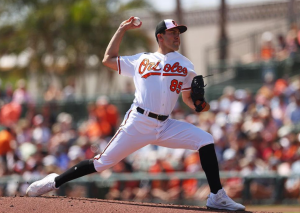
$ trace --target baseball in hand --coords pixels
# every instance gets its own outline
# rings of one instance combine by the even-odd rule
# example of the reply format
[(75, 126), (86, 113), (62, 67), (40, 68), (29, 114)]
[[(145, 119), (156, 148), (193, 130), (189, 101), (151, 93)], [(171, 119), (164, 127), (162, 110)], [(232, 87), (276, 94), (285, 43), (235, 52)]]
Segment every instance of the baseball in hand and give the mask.
[(139, 26), (141, 22), (139, 17), (134, 17), (133, 23), (135, 26)]

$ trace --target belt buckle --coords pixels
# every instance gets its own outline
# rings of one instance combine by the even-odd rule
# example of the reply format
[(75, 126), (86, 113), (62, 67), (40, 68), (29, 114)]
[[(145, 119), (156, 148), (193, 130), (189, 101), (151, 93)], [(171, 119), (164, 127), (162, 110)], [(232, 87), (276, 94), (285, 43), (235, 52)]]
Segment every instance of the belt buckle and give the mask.
[(156, 119), (159, 120), (159, 116), (161, 115), (157, 115)]

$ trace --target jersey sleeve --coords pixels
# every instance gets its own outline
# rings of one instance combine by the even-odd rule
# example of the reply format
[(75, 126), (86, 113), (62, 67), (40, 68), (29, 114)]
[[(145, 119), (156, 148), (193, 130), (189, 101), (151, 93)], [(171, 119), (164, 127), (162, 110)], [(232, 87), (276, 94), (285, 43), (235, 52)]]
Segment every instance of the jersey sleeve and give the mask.
[(191, 85), (193, 78), (197, 75), (194, 70), (195, 69), (190, 69), (188, 72), (188, 74), (185, 79), (183, 83), (182, 90), (182, 91), (186, 91), (191, 90)]
[(119, 56), (117, 57), (118, 73), (121, 75), (129, 76), (133, 77), (135, 73), (135, 69), (137, 62), (140, 57), (142, 53), (140, 53), (135, 55), (129, 56)]

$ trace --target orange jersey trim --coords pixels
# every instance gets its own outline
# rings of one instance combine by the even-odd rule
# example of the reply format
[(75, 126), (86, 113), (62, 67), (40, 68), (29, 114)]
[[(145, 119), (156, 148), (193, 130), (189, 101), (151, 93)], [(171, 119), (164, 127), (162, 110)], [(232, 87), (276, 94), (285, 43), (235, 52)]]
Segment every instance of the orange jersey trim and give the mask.
[(190, 90), (191, 88), (192, 87), (188, 88), (184, 88), (181, 90)]
[(186, 76), (186, 74), (177, 74), (167, 73), (163, 73), (163, 76)]
[(152, 75), (159, 75), (160, 77), (161, 73), (153, 72), (150, 73), (148, 73), (142, 76), (142, 78), (147, 78)]
[(130, 114), (132, 111), (131, 109), (130, 112), (129, 112), (127, 117), (123, 125), (120, 126), (120, 127), (125, 125), (127, 121), (129, 118)]
[(120, 60), (120, 56), (118, 56), (117, 61), (119, 70), (119, 74), (121, 74)]

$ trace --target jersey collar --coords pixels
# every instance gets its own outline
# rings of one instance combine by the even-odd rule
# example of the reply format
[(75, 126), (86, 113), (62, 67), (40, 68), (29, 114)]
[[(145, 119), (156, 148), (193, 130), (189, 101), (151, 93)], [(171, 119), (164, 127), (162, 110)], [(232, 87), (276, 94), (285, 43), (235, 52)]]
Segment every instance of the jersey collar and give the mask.
[(154, 52), (154, 54), (159, 56), (162, 57), (170, 57), (175, 56), (179, 53), (176, 51), (172, 52), (170, 52), (164, 55), (164, 54), (158, 52)]

